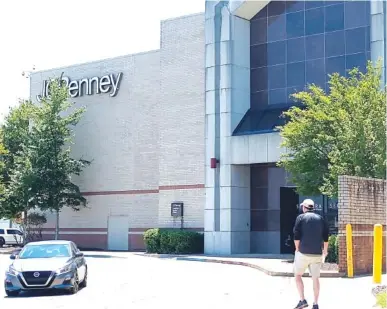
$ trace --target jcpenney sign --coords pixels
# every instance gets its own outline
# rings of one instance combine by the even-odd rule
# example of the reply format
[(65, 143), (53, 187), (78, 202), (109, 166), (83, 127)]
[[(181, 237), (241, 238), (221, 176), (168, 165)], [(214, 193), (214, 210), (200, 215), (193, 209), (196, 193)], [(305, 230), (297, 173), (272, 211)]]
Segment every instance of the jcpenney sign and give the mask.
[[(72, 98), (79, 97), (85, 95), (91, 95), (103, 93), (109, 93), (110, 96), (113, 97), (117, 95), (119, 89), (119, 85), (123, 74), (119, 73), (117, 74), (111, 74), (100, 77), (85, 78), (80, 80), (72, 80), (68, 77), (62, 77), (62, 81), (68, 88), (69, 96)], [(41, 94), (37, 95), (37, 100), (40, 101), (45, 97), (49, 97), (49, 90), (50, 80), (44, 80), (43, 82)]]

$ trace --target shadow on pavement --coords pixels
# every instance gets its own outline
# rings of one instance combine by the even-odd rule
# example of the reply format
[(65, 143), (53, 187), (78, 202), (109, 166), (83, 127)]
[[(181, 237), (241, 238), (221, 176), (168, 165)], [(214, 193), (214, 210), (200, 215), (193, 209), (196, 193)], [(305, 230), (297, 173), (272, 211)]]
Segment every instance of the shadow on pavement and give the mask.
[[(18, 296), (14, 297), (10, 297), (6, 296), (4, 298), (14, 299), (21, 298), (25, 298), (44, 297), (50, 297), (55, 296), (59, 297), (64, 296), (71, 296), (66, 291), (62, 290), (33, 290), (31, 291), (25, 291), (21, 292)], [(80, 288), (78, 292), (79, 294), (84, 289), (82, 288)]]
[(106, 259), (114, 258), (121, 259), (125, 259), (125, 257), (119, 256), (110, 255), (102, 254), (98, 255), (100, 254), (90, 254), (84, 253), (85, 258), (89, 258)]

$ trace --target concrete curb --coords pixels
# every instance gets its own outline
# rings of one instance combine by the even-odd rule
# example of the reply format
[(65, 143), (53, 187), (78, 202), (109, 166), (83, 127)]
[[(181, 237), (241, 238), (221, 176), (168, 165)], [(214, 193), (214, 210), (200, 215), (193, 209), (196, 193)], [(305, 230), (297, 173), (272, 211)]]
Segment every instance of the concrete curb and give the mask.
[(0, 255), (10, 255), (14, 250), (10, 251), (0, 251)]
[[(145, 257), (149, 257), (163, 259), (163, 258), (167, 259), (171, 259), (181, 261), (190, 261), (197, 262), (212, 263), (232, 265), (236, 265), (243, 266), (255, 269), (260, 271), (270, 276), (287, 277), (294, 277), (294, 274), (291, 272), (282, 272), (272, 271), (265, 268), (261, 266), (251, 263), (247, 262), (217, 259), (205, 258), (200, 258), (177, 255), (157, 254), (136, 254), (136, 255)], [(331, 272), (327, 273), (322, 271), (321, 276), (323, 278), (340, 278), (345, 277), (344, 273), (335, 272)], [(311, 276), (307, 273), (302, 277), (309, 277)]]

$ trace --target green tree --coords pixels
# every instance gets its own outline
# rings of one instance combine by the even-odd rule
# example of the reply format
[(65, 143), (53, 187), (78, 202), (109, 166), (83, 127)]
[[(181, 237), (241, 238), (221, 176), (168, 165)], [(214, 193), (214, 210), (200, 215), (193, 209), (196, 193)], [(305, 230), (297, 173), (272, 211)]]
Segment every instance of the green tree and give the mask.
[(36, 200), (41, 210), (49, 210), (55, 212), (57, 216), (56, 229), (56, 239), (58, 238), (59, 228), (59, 212), (65, 206), (77, 211), (82, 207), (86, 206), (86, 200), (82, 195), (78, 186), (72, 182), (72, 176), (80, 174), (84, 168), (91, 162), (83, 159), (75, 159), (71, 157), (71, 148), (73, 135), (73, 128), (77, 125), (85, 110), (84, 108), (76, 108), (73, 104), (68, 101), (68, 89), (60, 82), (61, 78), (52, 81), (50, 84), (50, 96), (42, 99), (38, 109), (36, 111), (31, 132), (34, 140), (33, 163), (34, 168), (38, 174), (39, 184), (36, 189)]
[(18, 154), (13, 156), (13, 165), (11, 170), (8, 170), (8, 176), (9, 178), (5, 186), (0, 209), (0, 216), (3, 218), (7, 218), (11, 220), (16, 220), (22, 213), (27, 218), (27, 213), (31, 208), (35, 208), (38, 204), (37, 188), (39, 184), (40, 179), (38, 179), (38, 175), (33, 167), (31, 160), (32, 157), (29, 148), (25, 146)]
[(26, 100), (21, 100), (18, 106), (10, 108), (8, 115), (5, 118), (0, 130), (1, 146), (0, 148), (1, 160), (0, 166), (1, 174), (0, 180), (1, 184), (0, 189), (1, 193), (0, 218), (6, 218), (12, 220), (19, 216), (21, 212), (26, 212), (31, 205), (33, 200), (32, 179), (32, 168), (30, 160), (28, 147), (30, 143), (30, 136), (29, 131), (30, 121), (33, 117), (35, 108), (31, 102)]
[(348, 77), (340, 76), (336, 73), (329, 77), (330, 91), (328, 95), (321, 88), (311, 85), (308, 90), (293, 95), (294, 99), (302, 104), (304, 108), (294, 107), (283, 114), (289, 121), (279, 129), (283, 140), (282, 145), (287, 150), (280, 160), (279, 165), (285, 168), (290, 174), (291, 179), (298, 188), (299, 193), (306, 195), (326, 194), (331, 197), (337, 197), (338, 181), (338, 175), (346, 175), (386, 179), (386, 89), (381, 86), (381, 67), (380, 62), (374, 67), (370, 61), (367, 67), (367, 73), (361, 73), (357, 68), (350, 71)]
[(25, 100), (21, 100), (17, 106), (10, 108), (9, 112), (5, 118), (1, 128), (1, 138), (6, 152), (2, 157), (2, 163), (4, 164), (3, 175), (3, 181), (7, 184), (10, 180), (10, 174), (14, 167), (15, 157), (19, 155), (23, 148), (29, 141), (30, 133), (29, 135), (30, 122), (34, 115), (36, 108), (31, 101)]

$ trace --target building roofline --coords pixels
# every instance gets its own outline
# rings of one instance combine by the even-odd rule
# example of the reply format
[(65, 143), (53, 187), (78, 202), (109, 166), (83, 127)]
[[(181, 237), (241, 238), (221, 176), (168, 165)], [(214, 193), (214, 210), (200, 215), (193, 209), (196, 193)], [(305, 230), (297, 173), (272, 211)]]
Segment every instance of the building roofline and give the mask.
[(89, 61), (77, 63), (69, 65), (51, 68), (52, 69), (41, 70), (30, 72), (31, 76), (37, 74), (46, 73), (56, 71), (63, 69), (66, 69), (73, 68), (85, 65), (88, 65), (100, 62), (125, 58), (127, 57), (138, 56), (149, 54), (156, 53), (160, 51), (160, 49), (153, 49), (155, 50), (151, 50), (140, 52), (135, 53), (116, 56), (104, 58), (96, 60)]
[(181, 16), (169, 18), (161, 20), (161, 23), (177, 20), (186, 18), (193, 17), (201, 15), (203, 15), (206, 13), (204, 12), (197, 12), (199, 13), (194, 13)]

